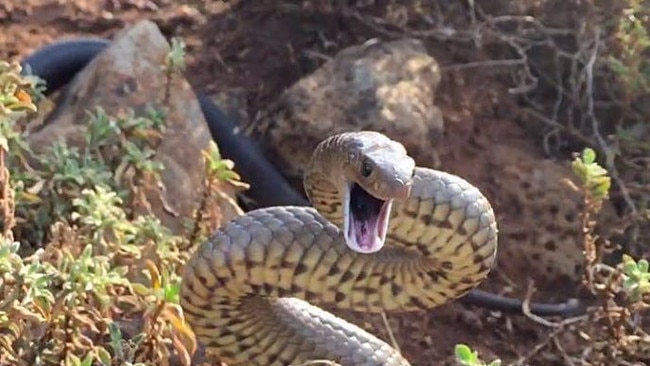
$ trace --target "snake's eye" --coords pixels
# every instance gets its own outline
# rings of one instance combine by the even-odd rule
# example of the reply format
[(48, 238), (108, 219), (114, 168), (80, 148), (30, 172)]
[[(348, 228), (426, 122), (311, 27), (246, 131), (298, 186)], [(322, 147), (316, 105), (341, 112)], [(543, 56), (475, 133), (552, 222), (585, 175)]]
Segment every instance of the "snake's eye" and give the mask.
[(368, 177), (371, 175), (373, 168), (372, 164), (369, 160), (365, 159), (362, 161), (361, 173), (364, 177)]

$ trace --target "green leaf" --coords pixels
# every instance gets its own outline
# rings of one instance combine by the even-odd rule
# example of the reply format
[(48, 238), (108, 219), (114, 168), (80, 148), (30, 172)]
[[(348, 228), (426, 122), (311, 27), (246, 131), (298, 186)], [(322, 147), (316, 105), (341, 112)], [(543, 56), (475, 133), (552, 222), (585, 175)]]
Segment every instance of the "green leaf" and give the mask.
[(164, 300), (167, 302), (176, 303), (180, 302), (179, 301), (180, 288), (180, 284), (176, 283), (174, 284), (169, 284), (165, 286)]
[(470, 347), (464, 344), (457, 344), (455, 347), (455, 352), (456, 358), (460, 361), (465, 361), (462, 363), (469, 363), (473, 361), (474, 361), (474, 355)]
[(644, 273), (648, 272), (649, 264), (648, 260), (644, 259), (641, 259), (637, 264), (637, 266), (638, 270)]
[(596, 158), (596, 154), (594, 150), (590, 148), (585, 148), (582, 155), (582, 159), (585, 164), (591, 164), (595, 162)]
[(66, 358), (66, 363), (65, 361), (66, 366), (81, 366), (81, 360), (78, 356), (69, 353)]
[(631, 257), (624, 255), (623, 258), (623, 272), (628, 275), (632, 274), (635, 270), (636, 270), (637, 266), (635, 262)]
[(112, 364), (112, 358), (110, 354), (105, 348), (101, 347), (96, 347), (95, 349), (98, 358), (101, 363), (106, 366), (111, 366)]
[(117, 325), (117, 324), (112, 322), (108, 325), (110, 340), (111, 338), (111, 343), (118, 343), (123, 340), (123, 336), (122, 335), (121, 330)]
[(92, 366), (92, 361), (93, 363), (94, 358), (92, 353), (88, 353), (81, 362), (81, 366)]

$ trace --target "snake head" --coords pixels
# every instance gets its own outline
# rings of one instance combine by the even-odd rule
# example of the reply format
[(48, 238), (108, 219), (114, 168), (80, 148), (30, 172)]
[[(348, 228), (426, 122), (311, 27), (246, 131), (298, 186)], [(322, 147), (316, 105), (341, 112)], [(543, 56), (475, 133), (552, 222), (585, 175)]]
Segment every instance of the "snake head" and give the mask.
[(344, 235), (346, 243), (352, 250), (362, 253), (373, 253), (381, 249), (384, 245), (388, 228), (392, 206), (394, 200), (403, 200), (409, 197), (415, 170), (415, 162), (407, 153), (403, 145), (379, 133), (364, 131), (349, 135), (354, 137), (346, 147), (348, 158), (344, 166), (343, 199)]

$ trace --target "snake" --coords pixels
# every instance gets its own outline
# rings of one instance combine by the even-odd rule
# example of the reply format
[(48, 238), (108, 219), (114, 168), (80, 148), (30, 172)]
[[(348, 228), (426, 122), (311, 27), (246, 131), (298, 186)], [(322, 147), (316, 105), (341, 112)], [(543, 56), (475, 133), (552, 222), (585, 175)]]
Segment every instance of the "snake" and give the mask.
[(399, 352), (386, 343), (346, 321), (309, 304), (316, 303), (347, 310), (373, 313), (427, 310), (460, 297), (479, 284), (490, 271), (497, 253), (497, 224), (493, 208), (480, 190), (456, 175), (417, 166), (401, 144), (378, 132), (361, 131), (338, 134), (325, 139), (314, 150), (304, 178), (304, 188), (314, 207), (276, 206), (253, 210), (229, 222), (192, 254), (183, 271), (180, 298), (185, 318), (206, 348), (230, 365), (297, 365), (311, 360), (326, 359), (341, 365), (404, 366), (411, 365)]
[[(333, 208), (318, 203), (323, 200), (340, 210), (341, 201), (335, 201), (333, 191), (322, 188), (328, 184), (307, 185), (318, 189), (310, 191), (317, 196), (317, 201), (307, 199), (293, 188), (264, 153), (259, 144), (246, 135), (240, 133), (237, 123), (217, 106), (205, 92), (195, 89), (195, 93), (213, 139), (217, 143), (224, 158), (233, 160), (241, 177), (251, 185), (247, 193), (262, 209), (269, 208), (268, 214), (287, 210), (273, 207), (294, 206), (293, 212), (302, 212), (317, 217), (322, 217), (309, 209), (313, 204), (318, 207), (317, 212), (322, 212), (333, 221), (320, 219), (314, 220), (328, 227), (327, 233), (333, 232), (333, 225), (340, 224), (340, 215), (328, 214)], [(47, 96), (64, 88), (60, 98), (64, 98), (66, 85), (83, 69), (111, 44), (111, 39), (92, 37), (81, 37), (76, 39), (58, 40), (42, 46), (26, 56), (21, 61), (24, 73), (37, 76), (44, 80), (47, 88), (43, 93)], [(492, 293), (474, 288), (462, 295), (462, 290), (458, 301), (466, 304), (509, 313), (522, 314), (523, 300)], [(554, 316), (569, 317), (584, 313), (584, 306), (573, 298), (563, 303), (553, 304), (530, 302), (529, 311), (537, 316)], [(374, 254), (381, 258), (392, 252), (389, 247)], [(392, 212), (399, 212), (404, 206), (394, 202)], [(283, 299), (276, 304), (286, 304), (297, 299)], [(323, 192), (333, 195), (329, 199), (325, 196), (320, 197)], [(50, 118), (58, 113), (58, 106), (51, 114)], [(285, 290), (279, 287), (278, 293), (283, 294)], [(392, 226), (400, 220), (392, 220)], [(260, 214), (250, 213), (255, 217)], [(355, 257), (354, 253), (346, 255)], [(247, 213), (246, 218), (252, 218)], [(420, 168), (414, 170), (419, 172)]]

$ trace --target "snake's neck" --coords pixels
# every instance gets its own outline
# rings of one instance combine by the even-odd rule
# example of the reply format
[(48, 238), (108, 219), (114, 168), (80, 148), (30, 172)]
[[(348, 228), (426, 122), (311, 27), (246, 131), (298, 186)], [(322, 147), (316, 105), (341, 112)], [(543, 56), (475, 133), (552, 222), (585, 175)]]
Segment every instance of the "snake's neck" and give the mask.
[(331, 177), (326, 177), (323, 173), (311, 172), (306, 175), (304, 179), (304, 185), (307, 196), (316, 210), (329, 221), (343, 230), (344, 219), (343, 206), (343, 194), (337, 186), (330, 181)]
[(311, 202), (313, 206), (322, 216), (342, 230), (344, 229), (344, 188), (347, 183), (341, 171), (342, 167), (350, 158), (348, 152), (348, 148), (349, 141), (345, 139), (345, 134), (332, 136), (326, 139), (316, 147), (305, 171), (306, 173), (303, 180), (304, 188), (308, 198)]

